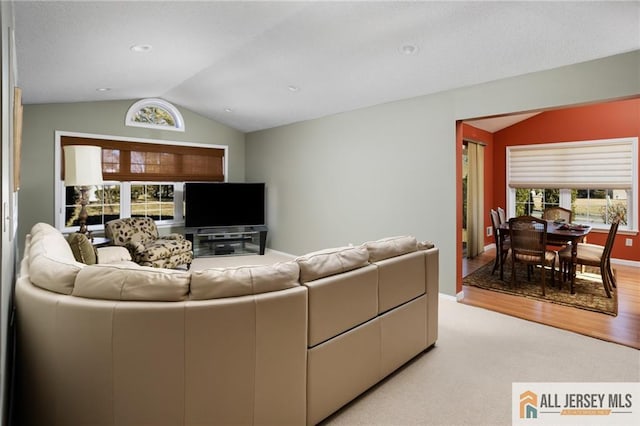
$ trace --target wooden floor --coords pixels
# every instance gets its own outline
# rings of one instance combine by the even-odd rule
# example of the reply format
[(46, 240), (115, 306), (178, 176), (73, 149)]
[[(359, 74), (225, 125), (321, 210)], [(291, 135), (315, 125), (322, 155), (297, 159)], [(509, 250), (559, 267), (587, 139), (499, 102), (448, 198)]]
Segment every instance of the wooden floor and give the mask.
[[(584, 310), (546, 302), (501, 293), (469, 286), (463, 286), (464, 298), (459, 302), (484, 308), (521, 318), (635, 348), (640, 350), (640, 268), (636, 267), (613, 264), (616, 276), (618, 297), (618, 315), (614, 317), (609, 315)], [(463, 277), (489, 262), (493, 262), (495, 257), (495, 250), (490, 250), (471, 260), (463, 258)]]

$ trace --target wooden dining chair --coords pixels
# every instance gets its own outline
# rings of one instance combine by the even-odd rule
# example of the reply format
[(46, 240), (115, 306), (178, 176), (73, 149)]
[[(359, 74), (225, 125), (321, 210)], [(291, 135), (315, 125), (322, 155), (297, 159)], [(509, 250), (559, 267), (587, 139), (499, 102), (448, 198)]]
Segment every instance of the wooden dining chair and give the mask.
[(500, 228), (499, 217), (499, 213), (495, 210), (491, 208), (490, 213), (493, 230), (494, 239), (496, 247), (496, 256), (494, 266), (491, 273), (492, 275), (500, 267), (500, 279), (503, 280), (504, 263), (506, 260), (510, 247), (510, 241), (507, 235), (508, 231)]
[(568, 223), (572, 223), (573, 219), (573, 212), (570, 210), (562, 207), (556, 206), (552, 206), (554, 207), (549, 207), (544, 210), (542, 218), (546, 220), (561, 221)]
[(497, 210), (499, 218), (499, 224), (503, 224), (506, 223), (506, 214), (504, 209), (500, 207), (498, 207)]
[(575, 265), (571, 265), (572, 259), (571, 247), (568, 247), (558, 252), (560, 268), (562, 272), (562, 279), (566, 280), (573, 268), (578, 265), (599, 267), (604, 289), (607, 297), (611, 298), (611, 293), (616, 286), (615, 278), (612, 271), (610, 259), (612, 250), (620, 220), (620, 216), (616, 216), (611, 224), (606, 242), (604, 246), (587, 243), (578, 243)]
[[(546, 220), (561, 221), (568, 224), (572, 223), (573, 219), (573, 212), (570, 210), (562, 207), (556, 206), (546, 208), (543, 212), (542, 218)], [(565, 249), (567, 246), (567, 244), (563, 242), (559, 242), (554, 240), (554, 241), (549, 242), (548, 249), (554, 251), (559, 251)], [(559, 272), (562, 273), (562, 269), (559, 263)]]
[(546, 266), (550, 267), (552, 283), (555, 283), (555, 275), (554, 271), (556, 256), (556, 252), (547, 250), (547, 221), (531, 216), (521, 216), (509, 219), (509, 227), (512, 265), (511, 278), (512, 286), (515, 286), (516, 264), (521, 263), (527, 266), (527, 279), (531, 281), (531, 272), (535, 266), (540, 266), (541, 278), (542, 295), (545, 296), (545, 284)]

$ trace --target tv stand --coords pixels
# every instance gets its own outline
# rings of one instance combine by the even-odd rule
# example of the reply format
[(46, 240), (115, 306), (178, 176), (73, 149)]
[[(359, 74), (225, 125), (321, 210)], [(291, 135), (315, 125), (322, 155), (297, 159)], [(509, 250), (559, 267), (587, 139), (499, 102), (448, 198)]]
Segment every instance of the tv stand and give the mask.
[(188, 240), (192, 242), (195, 257), (257, 254), (264, 255), (266, 243), (267, 229), (266, 225), (259, 225), (257, 226), (210, 227), (194, 228), (185, 228), (185, 235)]

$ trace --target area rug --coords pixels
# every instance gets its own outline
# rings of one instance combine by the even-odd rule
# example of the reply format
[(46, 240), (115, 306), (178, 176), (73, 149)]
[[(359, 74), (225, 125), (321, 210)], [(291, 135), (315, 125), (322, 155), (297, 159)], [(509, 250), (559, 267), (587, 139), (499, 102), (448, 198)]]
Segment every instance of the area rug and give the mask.
[(617, 295), (615, 289), (612, 293), (612, 297), (607, 299), (598, 269), (587, 269), (584, 273), (579, 271), (575, 281), (575, 294), (570, 294), (570, 282), (562, 283), (562, 288), (558, 289), (558, 280), (556, 276), (556, 286), (552, 286), (548, 270), (546, 277), (546, 295), (542, 296), (539, 270), (535, 270), (531, 277), (531, 281), (527, 281), (526, 268), (521, 266), (516, 268), (516, 285), (511, 287), (511, 269), (509, 263), (504, 266), (504, 280), (500, 280), (498, 269), (492, 276), (493, 261), (463, 278), (463, 285), (473, 286), (485, 289), (573, 307), (615, 316), (617, 315)]

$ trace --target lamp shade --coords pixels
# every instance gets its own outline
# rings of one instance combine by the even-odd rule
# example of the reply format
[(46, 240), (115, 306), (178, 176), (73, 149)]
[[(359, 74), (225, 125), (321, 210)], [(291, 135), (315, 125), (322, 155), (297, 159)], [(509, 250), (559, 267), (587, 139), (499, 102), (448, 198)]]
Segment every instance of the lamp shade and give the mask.
[(101, 147), (97, 146), (71, 145), (64, 146), (65, 172), (64, 182), (66, 186), (80, 186), (97, 185), (102, 184), (103, 180), (102, 174)]

